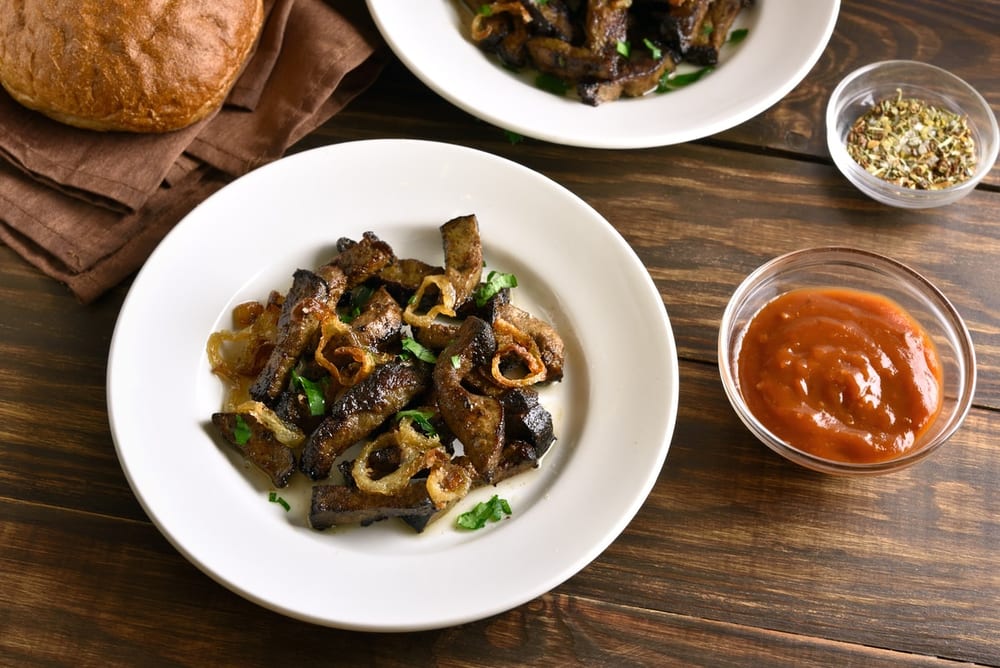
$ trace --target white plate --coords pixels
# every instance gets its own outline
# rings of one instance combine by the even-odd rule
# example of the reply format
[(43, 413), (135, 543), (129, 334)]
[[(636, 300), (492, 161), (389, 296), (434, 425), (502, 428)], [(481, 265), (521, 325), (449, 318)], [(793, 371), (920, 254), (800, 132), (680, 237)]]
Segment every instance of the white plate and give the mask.
[[(204, 202), (169, 234), (139, 273), (123, 306), (112, 341), (108, 374), (109, 415), (118, 455), (131, 486), (151, 519), (181, 553), (212, 577), (246, 598), (292, 617), (341, 628), (392, 631), (443, 627), (486, 617), (525, 603), (565, 581), (599, 555), (622, 531), (645, 500), (664, 463), (677, 413), (678, 377), (675, 343), (661, 297), (640, 261), (610, 224), (573, 194), (539, 174), (493, 155), (455, 146), (421, 141), (374, 140), (329, 146), (292, 156), (248, 174)], [(215, 439), (207, 425), (211, 413), (220, 409), (223, 390), (206, 363), (205, 342), (211, 331), (228, 326), (232, 305), (290, 287), (292, 271), (328, 260), (337, 239), (373, 230), (401, 256), (441, 261), (440, 224), (466, 212), (478, 214), (487, 267), (515, 273), (520, 280), (513, 299), (556, 325), (567, 342), (566, 380), (540, 393), (554, 417), (558, 439), (536, 470), (475, 493), (420, 535), (396, 520), (317, 533), (305, 526), (306, 505), (294, 490), (280, 493), (291, 500), (291, 513), (268, 501), (268, 481)], [(456, 530), (454, 517), (495, 492), (510, 500), (513, 517), (475, 532)]]
[(555, 143), (596, 148), (640, 148), (680, 143), (719, 133), (758, 115), (782, 98), (804, 78), (821, 55), (833, 31), (841, 0), (758, 0), (755, 6), (741, 13), (736, 26), (750, 30), (744, 42), (722, 48), (720, 63), (710, 75), (687, 87), (668, 93), (620, 100), (591, 108), (574, 97), (560, 97), (534, 87), (533, 75), (512, 73), (469, 41), (471, 14), (461, 0), (366, 0), (380, 31), (400, 60), (428, 86), (455, 105), (489, 123), (523, 135)]

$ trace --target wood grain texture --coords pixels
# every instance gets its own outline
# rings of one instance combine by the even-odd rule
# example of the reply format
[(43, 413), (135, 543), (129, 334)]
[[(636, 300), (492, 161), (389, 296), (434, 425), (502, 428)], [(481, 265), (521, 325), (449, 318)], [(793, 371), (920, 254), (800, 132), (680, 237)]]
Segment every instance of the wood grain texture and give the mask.
[[(642, 587), (622, 587), (612, 599), (629, 605), (765, 627), (782, 632), (841, 640), (969, 661), (1000, 662), (996, 632), (1000, 627), (1000, 571), (995, 567), (1000, 541), (1000, 496), (994, 483), (1000, 476), (994, 411), (975, 410), (958, 435), (934, 458), (891, 476), (851, 479), (815, 474), (787, 462), (764, 447), (733, 419), (713, 365), (681, 364), (681, 411), (667, 462), (647, 502), (627, 530), (598, 561), (567, 584), (564, 591), (595, 598), (607, 597), (616, 583), (642, 581)], [(958, 650), (952, 640), (961, 634), (964, 649)]]
[[(843, 0), (836, 28), (828, 47), (805, 79), (781, 101), (753, 119), (714, 138), (774, 150), (828, 158), (824, 120), (829, 96), (843, 77), (859, 67), (883, 60), (918, 60), (946, 69), (975, 87), (996, 113), (1000, 114), (1000, 50), (1000, 2), (989, 0), (966, 2), (930, 2)], [(984, 183), (994, 187), (1000, 186), (1000, 168), (994, 166)]]
[[(368, 92), (294, 148), (298, 151), (344, 141), (392, 137), (460, 143), (516, 161), (566, 186), (608, 219), (642, 259), (663, 298), (680, 352), (680, 409), (670, 453), (648, 500), (619, 538), (589, 566), (551, 592), (504, 614), (457, 627), (413, 634), (363, 634), (313, 626), (267, 610), (224, 588), (189, 563), (147, 519), (117, 462), (107, 416), (105, 372), (114, 325), (129, 282), (87, 307), (0, 245), (0, 588), (0, 666), (78, 666), (291, 665), (310, 662), (371, 666), (659, 666), (663, 665), (940, 666), (962, 662), (1000, 666), (1000, 295), (1000, 177), (997, 169), (968, 199), (943, 209), (907, 212), (884, 207), (858, 194), (831, 165), (820, 120), (830, 92), (844, 74), (865, 63), (887, 58), (917, 58), (941, 65), (975, 84), (997, 110), (1000, 99), (1000, 2), (941, 3), (930, 0), (844, 0), (833, 40), (809, 75), (786, 98), (756, 118), (718, 136), (679, 146), (623, 151), (570, 148), (511, 136), (445, 102), (394, 60)], [(980, 363), (976, 403), (961, 430), (932, 458), (894, 475), (852, 481), (813, 474), (787, 462), (758, 443), (732, 413), (717, 376), (716, 341), (721, 314), (735, 286), (760, 263), (792, 249), (825, 244), (849, 244), (889, 254), (927, 275), (952, 299), (971, 329)]]
[[(662, 292), (682, 357), (714, 362), (718, 324), (731, 293), (749, 272), (776, 255), (810, 246), (849, 245), (886, 254), (907, 264), (934, 282), (957, 306), (973, 336), (980, 369), (976, 403), (1000, 408), (1000, 294), (992, 287), (1000, 283), (1000, 265), (991, 251), (1000, 239), (1000, 203), (995, 193), (981, 187), (956, 204), (932, 210), (904, 210), (886, 207), (860, 194), (830, 163), (748, 151), (746, 147), (700, 143), (632, 151), (571, 150), (530, 139), (513, 144), (501, 130), (469, 118), (439, 98), (423, 96), (408, 110), (418, 118), (419, 133), (396, 133), (402, 138), (423, 138), (460, 143), (501, 156), (534, 169), (573, 191), (610, 221), (633, 247)], [(309, 148), (326, 143), (372, 138), (399, 113), (388, 92), (364, 97), (298, 148)], [(376, 92), (419, 89), (420, 84), (397, 63), (375, 85)], [(396, 123), (403, 131), (413, 126)]]
[(697, 661), (710, 647), (717, 666), (767, 660), (799, 665), (933, 665), (929, 657), (1000, 663), (994, 632), (999, 626), (1000, 575), (995, 567), (1000, 497), (993, 484), (1000, 472), (993, 449), (979, 445), (992, 415), (976, 409), (965, 432), (941, 455), (896, 476), (849, 481), (811, 474), (785, 462), (756, 442), (734, 422), (711, 365), (682, 364), (682, 409), (666, 466), (644, 508), (614, 544), (585, 570), (549, 595), (496, 617), (450, 629), (412, 634), (358, 634), (307, 625), (262, 609), (213, 582), (177, 553), (149, 523), (10, 499), (0, 501), (0, 574), (0, 655), (42, 658), (77, 657), (85, 664), (195, 665), (206, 655), (223, 657), (226, 665), (263, 665), (308, 659), (328, 653), (351, 665), (375, 661), (374, 665), (641, 665)]

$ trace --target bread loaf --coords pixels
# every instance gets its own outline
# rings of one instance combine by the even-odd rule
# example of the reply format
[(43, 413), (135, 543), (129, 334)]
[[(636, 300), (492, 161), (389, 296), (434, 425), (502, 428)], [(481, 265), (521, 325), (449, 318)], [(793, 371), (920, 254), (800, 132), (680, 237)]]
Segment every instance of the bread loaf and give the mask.
[(253, 49), (263, 21), (263, 0), (0, 0), (0, 82), (16, 101), (61, 122), (88, 129), (140, 132), (164, 132), (186, 127), (220, 107)]

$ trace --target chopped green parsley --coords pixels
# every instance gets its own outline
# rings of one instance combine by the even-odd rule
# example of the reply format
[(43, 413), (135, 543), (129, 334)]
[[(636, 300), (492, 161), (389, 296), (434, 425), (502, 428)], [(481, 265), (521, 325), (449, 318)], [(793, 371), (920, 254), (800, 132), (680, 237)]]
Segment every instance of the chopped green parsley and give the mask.
[(514, 288), (518, 285), (516, 276), (513, 274), (494, 271), (490, 271), (485, 282), (478, 287), (474, 295), (477, 306), (482, 307), (499, 292), (505, 288)]
[(319, 416), (325, 414), (325, 396), (322, 383), (310, 380), (300, 375), (293, 368), (291, 376), (293, 387), (296, 386), (305, 394), (309, 407), (310, 415), (315, 416)]
[(252, 431), (242, 414), (236, 414), (233, 432), (233, 437), (236, 443), (241, 446), (246, 445), (252, 435)]
[(423, 411), (415, 409), (401, 411), (396, 414), (397, 421), (407, 418), (417, 425), (425, 435), (432, 437), (437, 435), (437, 431), (433, 424), (430, 422), (430, 418), (433, 417), (433, 413), (429, 411)]
[(290, 506), (286, 500), (273, 491), (271, 491), (268, 496), (268, 500), (272, 503), (276, 503), (282, 506), (286, 512), (290, 511)]
[(479, 503), (471, 510), (460, 515), (457, 519), (457, 526), (469, 530), (477, 530), (482, 528), (489, 522), (497, 522), (512, 514), (511, 508), (507, 500), (494, 495), (489, 501)]
[(401, 345), (404, 352), (409, 354), (414, 358), (432, 364), (436, 363), (437, 359), (436, 355), (432, 351), (421, 344), (411, 337), (406, 337), (402, 339)]

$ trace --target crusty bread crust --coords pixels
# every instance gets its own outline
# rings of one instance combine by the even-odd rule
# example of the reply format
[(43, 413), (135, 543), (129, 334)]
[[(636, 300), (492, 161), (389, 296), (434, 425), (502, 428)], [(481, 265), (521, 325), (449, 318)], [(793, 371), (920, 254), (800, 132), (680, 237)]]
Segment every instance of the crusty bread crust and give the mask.
[(0, 84), (20, 103), (64, 123), (83, 128), (108, 131), (163, 132), (179, 129), (199, 121), (221, 105), (254, 48), (263, 20), (262, 0), (5, 0), (0, 0)]

